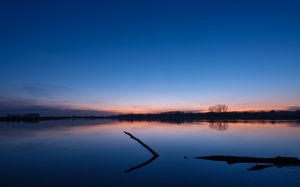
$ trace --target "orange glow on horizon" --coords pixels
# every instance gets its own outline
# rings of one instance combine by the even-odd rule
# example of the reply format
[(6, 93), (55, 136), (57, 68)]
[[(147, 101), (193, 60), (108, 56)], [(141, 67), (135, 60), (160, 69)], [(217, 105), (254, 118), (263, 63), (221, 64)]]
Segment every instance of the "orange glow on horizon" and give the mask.
[[(160, 109), (156, 108), (151, 109), (135, 108), (131, 108), (121, 107), (123, 108), (119, 108), (111, 109), (112, 108), (106, 109), (91, 108), (89, 109), (101, 111), (106, 111), (114, 113), (126, 114), (135, 113), (133, 114), (153, 113), (157, 113), (173, 111), (192, 112), (196, 113), (199, 112), (208, 112), (208, 108), (204, 109), (205, 108), (200, 109), (202, 108), (195, 109), (197, 108), (184, 108), (186, 109), (180, 108), (164, 108)], [(228, 112), (234, 112), (253, 111), (261, 111), (280, 110), (288, 110), (287, 107), (236, 107), (234, 108), (229, 108)]]
[[(171, 111), (194, 112), (194, 113), (201, 112), (208, 112), (208, 108), (216, 104), (206, 105), (200, 105), (196, 106), (195, 104), (183, 106), (169, 105), (144, 105), (128, 106), (124, 105), (104, 106), (105, 105), (100, 106), (96, 104), (88, 104), (90, 105), (82, 104), (74, 105), (69, 107), (69, 109), (81, 110), (92, 111), (107, 112), (117, 114), (121, 114), (136, 113), (134, 114), (143, 113), (158, 113)], [(281, 110), (288, 110), (288, 106), (292, 106), (294, 105), (283, 103), (279, 104), (269, 103), (246, 103), (242, 104), (226, 104), (229, 108), (229, 112), (255, 111), (260, 111)], [(295, 103), (294, 106), (297, 106)], [(298, 106), (300, 106), (299, 102)]]

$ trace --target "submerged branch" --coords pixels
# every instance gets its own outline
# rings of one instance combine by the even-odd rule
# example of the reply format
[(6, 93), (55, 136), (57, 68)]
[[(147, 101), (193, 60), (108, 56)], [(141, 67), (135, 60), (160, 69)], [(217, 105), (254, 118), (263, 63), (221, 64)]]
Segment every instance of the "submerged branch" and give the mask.
[(154, 155), (154, 157), (158, 157), (159, 155), (152, 149), (147, 145), (137, 138), (131, 134), (125, 131), (123, 132), (128, 135), (133, 139), (137, 141), (139, 143)]
[(127, 173), (140, 168), (141, 167), (145, 166), (149, 164), (154, 161), (158, 156), (159, 158), (159, 155), (152, 149), (147, 145), (144, 143), (142, 141), (131, 134), (125, 131), (123, 132), (131, 137), (130, 138), (134, 139), (135, 140), (139, 143), (149, 151), (153, 154), (153, 157), (152, 157), (148, 160), (147, 161), (140, 164), (136, 166), (132, 167), (130, 167), (130, 169), (124, 171), (124, 173)]
[(194, 157), (197, 159), (203, 159), (217, 161), (225, 161), (229, 164), (242, 163), (264, 163), (280, 165), (300, 165), (300, 160), (296, 157), (282, 157), (278, 156), (274, 158), (263, 158), (253, 157), (235, 156), (227, 156), (219, 155), (216, 155), (212, 156), (206, 156)]
[[(255, 163), (257, 164), (251, 168), (247, 169), (250, 170), (259, 170), (267, 168), (274, 166), (282, 167), (283, 166), (300, 166), (300, 160), (296, 157), (282, 157), (278, 156), (273, 158), (263, 158), (255, 157), (235, 156), (230, 156), (218, 155), (215, 155), (211, 156), (206, 156), (194, 157), (197, 159), (202, 159), (216, 161), (223, 161), (227, 163), (227, 164), (244, 163)], [(261, 165), (256, 163), (258, 163), (269, 164), (267, 165)]]

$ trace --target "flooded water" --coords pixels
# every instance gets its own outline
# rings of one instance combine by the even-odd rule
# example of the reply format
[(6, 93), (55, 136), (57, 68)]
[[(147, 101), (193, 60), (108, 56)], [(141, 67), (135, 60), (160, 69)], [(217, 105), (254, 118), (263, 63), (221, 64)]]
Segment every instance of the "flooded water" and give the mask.
[[(123, 122), (104, 120), (62, 120), (60, 121), (46, 121), (33, 124), (27, 123), (0, 123), (0, 186), (93, 186), (144, 186), (170, 186), (174, 187), (199, 186), (300, 186), (300, 166), (273, 166), (258, 170), (247, 170), (253, 167), (256, 163), (243, 163), (227, 164), (226, 162), (197, 159), (193, 157), (217, 155), (238, 156), (273, 158), (277, 156), (288, 157), (300, 157), (299, 143), (300, 139), (300, 124), (296, 122), (256, 122), (252, 121), (240, 122), (221, 122), (217, 123), (199, 122), (176, 124), (153, 122)], [(149, 151), (136, 141), (123, 132), (129, 132), (149, 146), (160, 156), (155, 159)]]

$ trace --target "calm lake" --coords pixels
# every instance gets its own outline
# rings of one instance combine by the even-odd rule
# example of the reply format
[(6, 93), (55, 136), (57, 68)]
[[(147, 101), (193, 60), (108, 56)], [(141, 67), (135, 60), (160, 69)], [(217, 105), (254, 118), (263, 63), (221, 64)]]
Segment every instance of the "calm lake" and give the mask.
[[(0, 186), (6, 187), (15, 186), (95, 186), (100, 187), (129, 186), (133, 187), (138, 186), (146, 187), (161, 186), (183, 187), (190, 186), (300, 186), (300, 166), (268, 167), (258, 170), (247, 170), (253, 167), (256, 163), (243, 163), (227, 164), (226, 162), (197, 159), (193, 157), (216, 155), (239, 156), (270, 158), (278, 156), (300, 158), (299, 144), (300, 140), (300, 124), (296, 122), (262, 122), (255, 121), (218, 123), (200, 122), (177, 124), (154, 122), (124, 122), (105, 120), (59, 120), (57, 121), (45, 121), (37, 123), (0, 123)], [(123, 132), (129, 132), (149, 146), (158, 153), (159, 157), (147, 163), (154, 156), (136, 141)]]

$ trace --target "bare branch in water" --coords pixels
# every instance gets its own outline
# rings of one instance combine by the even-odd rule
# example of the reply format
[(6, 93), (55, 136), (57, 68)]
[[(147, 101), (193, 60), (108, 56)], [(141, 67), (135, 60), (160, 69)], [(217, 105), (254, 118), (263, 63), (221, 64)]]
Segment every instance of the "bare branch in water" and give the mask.
[(147, 145), (137, 138), (131, 134), (125, 131), (123, 132), (128, 135), (133, 139), (135, 140), (148, 150), (155, 156), (158, 157), (159, 155), (152, 149)]

